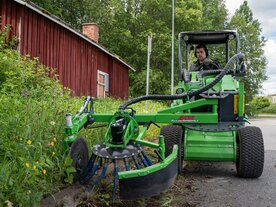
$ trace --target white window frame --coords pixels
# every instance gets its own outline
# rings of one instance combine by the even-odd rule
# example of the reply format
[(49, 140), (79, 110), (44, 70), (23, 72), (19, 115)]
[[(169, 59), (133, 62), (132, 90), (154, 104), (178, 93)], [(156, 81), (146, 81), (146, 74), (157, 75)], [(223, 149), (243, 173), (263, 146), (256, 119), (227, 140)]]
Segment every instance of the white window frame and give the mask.
[[(99, 93), (99, 85), (101, 85), (103, 85), (104, 89), (104, 94), (103, 98), (105, 98), (109, 91), (109, 74), (102, 71), (98, 69), (97, 72), (97, 96), (98, 98), (100, 94)], [(104, 83), (102, 83), (100, 84), (99, 81), (99, 75), (103, 75), (104, 77)]]

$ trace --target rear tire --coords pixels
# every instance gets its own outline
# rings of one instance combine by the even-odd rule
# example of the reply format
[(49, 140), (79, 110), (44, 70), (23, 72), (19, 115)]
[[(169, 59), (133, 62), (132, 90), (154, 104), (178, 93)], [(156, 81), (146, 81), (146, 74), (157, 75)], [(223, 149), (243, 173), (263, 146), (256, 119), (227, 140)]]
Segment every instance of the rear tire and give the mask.
[(262, 133), (260, 129), (260, 128), (252, 126), (248, 126), (244, 128), (243, 128), (238, 131), (237, 138), (237, 154), (236, 165), (237, 173), (239, 177), (248, 178), (256, 178), (260, 177), (263, 171), (264, 161), (264, 146)]
[(178, 145), (178, 173), (181, 173), (184, 156), (183, 139), (183, 130), (181, 126), (175, 125), (168, 125), (161, 128), (161, 130), (160, 135), (163, 135), (165, 140), (165, 157), (169, 156), (172, 152), (173, 151), (173, 147), (175, 144)]

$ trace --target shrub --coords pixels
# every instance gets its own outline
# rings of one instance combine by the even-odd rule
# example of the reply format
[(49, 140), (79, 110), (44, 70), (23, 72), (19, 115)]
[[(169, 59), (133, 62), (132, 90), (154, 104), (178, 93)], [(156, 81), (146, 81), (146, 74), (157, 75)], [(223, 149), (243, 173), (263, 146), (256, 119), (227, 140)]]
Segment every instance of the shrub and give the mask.
[(264, 97), (260, 96), (262, 97), (256, 97), (252, 100), (250, 104), (255, 105), (258, 111), (259, 110), (269, 106), (270, 104), (270, 102), (268, 98), (266, 97)]
[(246, 103), (245, 109), (245, 113), (250, 117), (254, 117), (258, 112), (256, 105), (255, 105), (251, 103), (247, 104)]
[(276, 104), (272, 104), (269, 106), (264, 108), (259, 112), (263, 113), (267, 113), (276, 114)]

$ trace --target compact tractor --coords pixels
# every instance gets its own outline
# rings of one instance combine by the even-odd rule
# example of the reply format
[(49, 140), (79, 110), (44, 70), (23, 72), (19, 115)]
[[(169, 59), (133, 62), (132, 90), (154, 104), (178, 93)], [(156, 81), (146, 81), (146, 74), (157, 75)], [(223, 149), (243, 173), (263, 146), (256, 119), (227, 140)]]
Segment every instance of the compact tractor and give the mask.
[[(112, 171), (113, 187), (113, 200), (118, 190), (121, 199), (133, 199), (157, 195), (172, 185), (177, 175), (182, 169), (184, 161), (215, 161), (232, 162), (236, 164), (237, 176), (245, 178), (258, 178), (262, 174), (264, 162), (264, 149), (262, 132), (258, 127), (246, 126), (247, 118), (244, 111), (244, 85), (242, 81), (246, 73), (244, 61), (244, 56), (239, 50), (240, 45), (238, 33), (234, 30), (218, 31), (182, 32), (178, 38), (179, 68), (179, 76), (180, 80), (175, 95), (146, 95), (129, 100), (122, 104), (114, 114), (107, 114), (97, 113), (93, 106), (93, 98), (87, 97), (79, 111), (75, 115), (67, 114), (65, 131), (67, 136), (65, 142), (70, 151), (74, 166), (77, 172), (76, 177), (85, 183), (96, 185), (107, 176), (107, 171)], [(210, 67), (206, 68), (203, 64), (199, 71), (189, 71), (191, 51), (195, 44), (205, 44), (211, 47), (218, 46), (217, 54), (223, 54), (224, 68)], [(155, 113), (139, 114), (129, 105), (146, 100), (171, 100), (171, 106)], [(107, 127), (106, 132), (101, 142), (93, 146), (91, 155), (90, 155), (85, 139), (78, 135), (79, 130), (98, 127)], [(149, 128), (152, 124), (158, 127), (162, 126), (156, 140), (150, 141), (144, 139)], [(234, 55), (230, 59), (230, 53)]]

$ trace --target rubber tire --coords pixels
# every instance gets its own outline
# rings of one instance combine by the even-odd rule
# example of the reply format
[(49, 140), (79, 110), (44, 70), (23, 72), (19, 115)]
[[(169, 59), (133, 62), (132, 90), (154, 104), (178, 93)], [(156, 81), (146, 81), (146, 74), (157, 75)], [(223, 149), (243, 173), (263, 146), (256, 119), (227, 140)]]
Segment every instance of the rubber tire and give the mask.
[(165, 157), (169, 156), (172, 152), (174, 144), (178, 145), (178, 174), (180, 174), (182, 170), (182, 166), (184, 158), (183, 138), (183, 131), (182, 126), (174, 125), (168, 125), (161, 128), (160, 136), (161, 135), (163, 135), (165, 140)]
[(256, 178), (260, 177), (263, 171), (264, 161), (264, 146), (262, 133), (260, 129), (260, 128), (253, 126), (248, 126), (244, 128), (243, 128), (238, 131), (237, 138), (237, 156), (236, 165), (237, 173), (239, 177), (248, 178)]
[(79, 137), (71, 144), (70, 151), (70, 156), (72, 159), (73, 160), (72, 165), (76, 170), (77, 172), (73, 174), (76, 181), (80, 179), (82, 174), (86, 168), (89, 158), (88, 147), (86, 142), (84, 138), (80, 137)]

